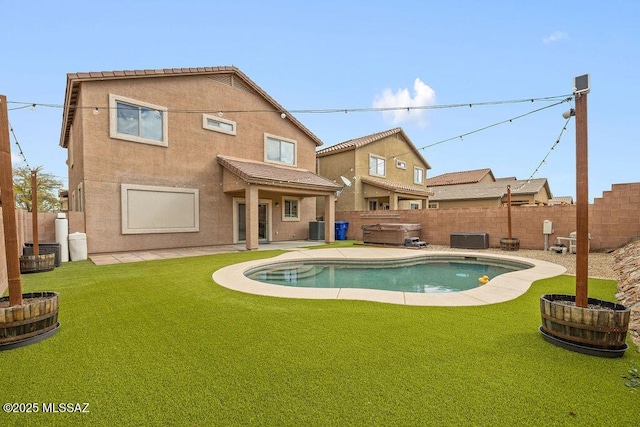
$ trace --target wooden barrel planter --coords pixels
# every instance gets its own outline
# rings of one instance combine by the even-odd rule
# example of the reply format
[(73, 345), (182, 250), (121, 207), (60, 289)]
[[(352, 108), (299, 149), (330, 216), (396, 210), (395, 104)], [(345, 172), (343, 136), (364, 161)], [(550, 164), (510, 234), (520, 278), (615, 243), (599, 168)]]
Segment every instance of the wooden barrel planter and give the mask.
[(502, 250), (507, 251), (515, 251), (519, 250), (519, 238), (502, 238), (500, 242), (501, 248)]
[(620, 304), (592, 298), (588, 298), (588, 307), (584, 308), (575, 306), (575, 295), (547, 294), (540, 297), (540, 307), (542, 322), (540, 329), (547, 341), (570, 350), (603, 357), (621, 357), (627, 348), (626, 339), (631, 310)]
[(23, 305), (9, 306), (9, 296), (0, 298), (0, 350), (10, 349), (41, 340), (55, 333), (59, 325), (58, 320), (58, 311), (59, 297), (57, 292), (35, 292), (22, 295)]
[(55, 268), (55, 253), (46, 253), (48, 254), (32, 255), (26, 255), (20, 256), (20, 271), (22, 274), (27, 273), (31, 273), (51, 271)]

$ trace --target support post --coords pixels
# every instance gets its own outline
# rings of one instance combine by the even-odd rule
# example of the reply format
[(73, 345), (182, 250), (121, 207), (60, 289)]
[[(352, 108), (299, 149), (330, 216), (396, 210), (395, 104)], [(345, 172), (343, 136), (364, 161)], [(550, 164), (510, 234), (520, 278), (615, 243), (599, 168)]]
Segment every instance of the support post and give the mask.
[(512, 228), (511, 207), (511, 189), (509, 184), (507, 187), (507, 194), (508, 214), (508, 237), (511, 241), (512, 237)]
[(246, 207), (246, 250), (257, 250), (259, 247), (259, 196), (258, 187), (255, 185), (247, 184), (245, 189)]
[(588, 304), (588, 255), (589, 251), (588, 226), (588, 136), (587, 113), (587, 93), (576, 94), (575, 107), (576, 133), (576, 202), (577, 206), (576, 237), (576, 306), (586, 308)]
[(37, 182), (37, 170), (31, 170), (31, 194), (32, 222), (33, 251), (34, 256), (39, 256), (39, 247), (38, 224), (38, 205)]
[(335, 242), (335, 206), (336, 196), (332, 193), (324, 197), (324, 204), (325, 236), (325, 243), (329, 244)]
[(18, 241), (15, 208), (15, 198), (13, 188), (13, 173), (12, 168), (7, 103), (6, 96), (0, 94), (0, 191), (2, 199), (2, 208), (8, 281), (9, 301), (10, 306), (22, 305), (22, 287), (20, 275), (20, 267)]

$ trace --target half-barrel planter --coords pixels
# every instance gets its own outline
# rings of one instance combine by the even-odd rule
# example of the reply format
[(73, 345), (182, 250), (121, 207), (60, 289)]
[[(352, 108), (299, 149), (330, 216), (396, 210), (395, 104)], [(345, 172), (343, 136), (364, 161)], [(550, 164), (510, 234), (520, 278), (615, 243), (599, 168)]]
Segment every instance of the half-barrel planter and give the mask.
[(626, 339), (631, 310), (622, 305), (593, 298), (588, 298), (588, 307), (584, 308), (575, 306), (575, 295), (553, 294), (541, 295), (540, 302), (540, 308), (542, 320), (540, 331), (545, 339), (553, 344), (569, 350), (591, 355), (605, 357), (621, 357), (628, 347)]
[(59, 294), (55, 292), (35, 292), (22, 295), (23, 303), (19, 305), (9, 306), (8, 297), (0, 297), (0, 350), (4, 350), (18, 347), (42, 340), (54, 334), (59, 326), (58, 319)]

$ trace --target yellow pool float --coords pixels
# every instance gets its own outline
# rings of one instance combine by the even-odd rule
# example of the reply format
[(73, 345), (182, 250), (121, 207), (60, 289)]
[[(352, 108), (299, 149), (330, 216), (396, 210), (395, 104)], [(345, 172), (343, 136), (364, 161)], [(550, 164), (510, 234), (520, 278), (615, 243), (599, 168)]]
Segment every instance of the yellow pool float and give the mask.
[(483, 276), (478, 279), (480, 284), (485, 284), (489, 281), (489, 277), (485, 275)]

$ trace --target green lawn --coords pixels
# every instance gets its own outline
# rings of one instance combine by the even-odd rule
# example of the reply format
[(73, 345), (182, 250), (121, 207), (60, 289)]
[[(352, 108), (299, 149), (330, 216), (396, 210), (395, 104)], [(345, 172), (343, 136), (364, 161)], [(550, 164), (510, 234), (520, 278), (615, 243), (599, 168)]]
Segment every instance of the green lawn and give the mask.
[[(214, 270), (233, 263), (278, 255), (274, 250), (94, 267), (90, 261), (67, 263), (52, 272), (23, 276), (24, 292), (54, 290), (60, 293), (60, 332), (43, 342), (0, 353), (1, 401), (46, 403), (89, 403), (89, 413), (0, 413), (0, 425), (13, 425), (181, 425), (192, 426), (229, 425), (309, 426), (434, 425), (632, 426), (639, 422), (640, 392), (625, 386), (622, 376), (632, 364), (640, 365), (640, 355), (634, 346), (620, 359), (597, 358), (566, 351), (544, 341), (536, 328), (540, 325), (539, 296), (544, 293), (574, 293), (574, 278), (567, 276), (536, 282), (524, 296), (506, 303), (477, 307), (411, 307), (368, 302), (281, 299), (239, 293), (216, 285), (210, 278)], [(615, 281), (591, 280), (589, 296), (613, 300)]]

